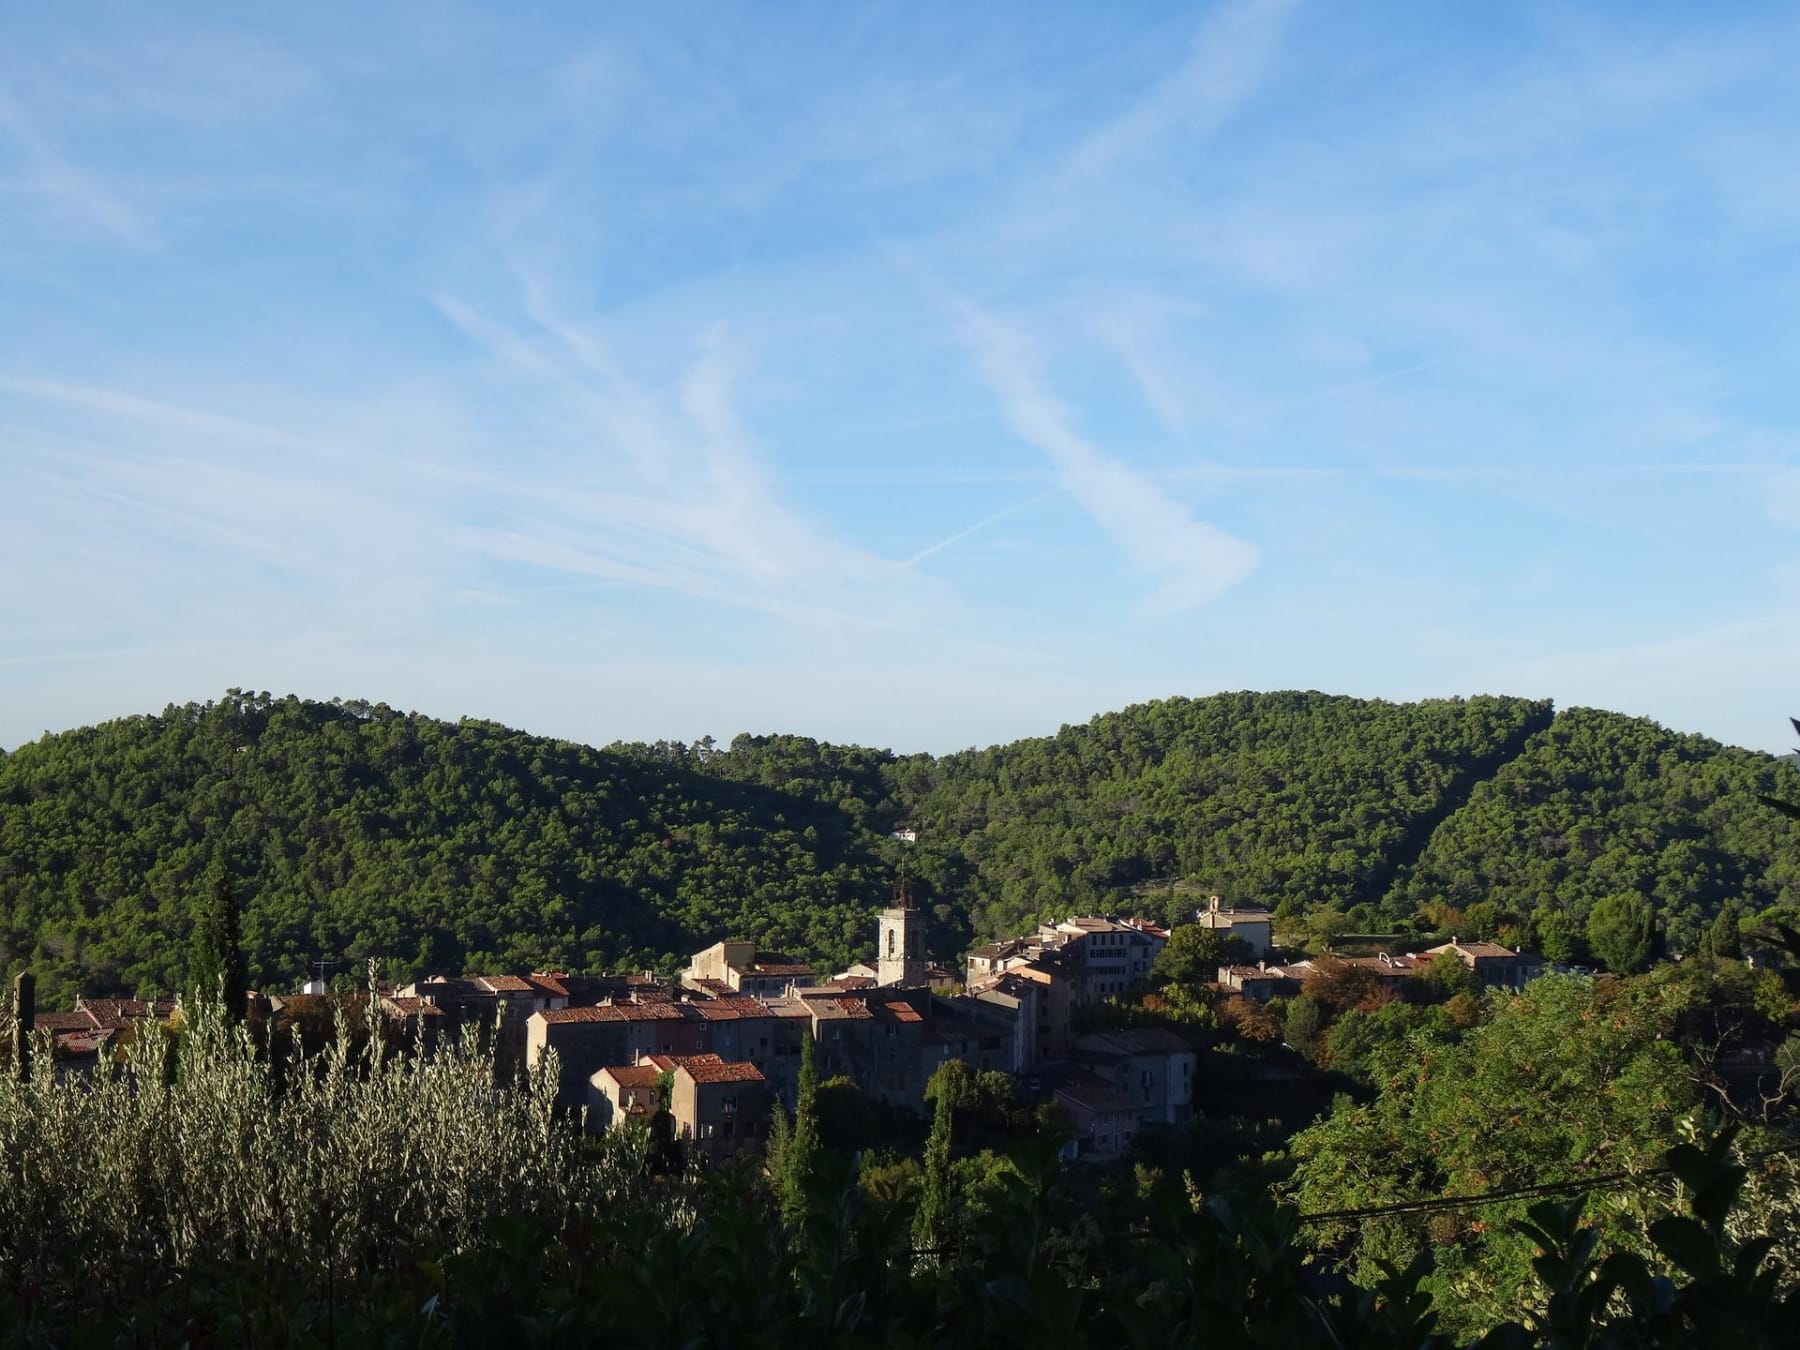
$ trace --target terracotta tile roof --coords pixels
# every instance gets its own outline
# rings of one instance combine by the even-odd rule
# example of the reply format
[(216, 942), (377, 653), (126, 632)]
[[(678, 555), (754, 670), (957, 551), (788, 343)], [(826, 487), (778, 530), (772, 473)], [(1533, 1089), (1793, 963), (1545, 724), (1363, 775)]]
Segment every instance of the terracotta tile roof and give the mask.
[(1008, 940), (991, 942), (975, 948), (970, 953), (971, 957), (986, 959), (996, 959), (1015, 954), (1024, 947), (1023, 939), (1010, 939)]
[(687, 984), (690, 989), (702, 992), (712, 997), (724, 998), (733, 996), (736, 992), (725, 981), (709, 977), (688, 980)]
[(489, 991), (496, 993), (534, 993), (538, 991), (532, 982), (522, 977), (511, 975), (477, 976), (475, 982)]
[(98, 1025), (89, 1013), (79, 1010), (66, 1013), (36, 1013), (34, 1019), (34, 1028), (39, 1031), (46, 1031), (56, 1034), (95, 1031)]
[(1387, 978), (1409, 977), (1421, 973), (1426, 961), (1410, 955), (1389, 956), (1385, 953), (1377, 956), (1353, 956), (1332, 958), (1345, 966), (1369, 970), (1380, 976)]
[(592, 1023), (611, 1022), (618, 1023), (681, 1020), (685, 1017), (682, 1007), (671, 1003), (646, 1002), (635, 1004), (605, 1005), (589, 1007), (575, 1007), (542, 1011), (533, 1015), (542, 1017), (547, 1024)]
[(1128, 927), (1166, 941), (1170, 935), (1169, 930), (1139, 916), (1132, 916), (1122, 922)]
[(865, 1000), (849, 996), (809, 996), (804, 999), (805, 1004), (822, 1020), (866, 1020), (874, 1017)]
[(424, 998), (389, 996), (383, 999), (384, 1006), (392, 1012), (402, 1017), (423, 1016), (444, 1017), (443, 1010)]
[(1038, 989), (1040, 985), (1026, 977), (1009, 971), (982, 977), (968, 987), (972, 996), (995, 991), (1012, 998), (1022, 998)]
[(1114, 931), (1120, 927), (1115, 921), (1101, 917), (1087, 916), (1075, 916), (1063, 921), (1064, 925), (1076, 928), (1091, 933)]
[(873, 977), (861, 976), (836, 976), (828, 982), (828, 987), (848, 991), (865, 989), (877, 986), (877, 980)]
[(910, 1004), (903, 1001), (874, 1004), (872, 1010), (877, 1019), (902, 1023), (921, 1023), (926, 1019)]
[(528, 983), (539, 991), (555, 997), (570, 998), (569, 990), (559, 977), (552, 975), (534, 974), (526, 978)]
[(688, 1005), (696, 1016), (707, 1021), (737, 1020), (747, 1018), (765, 1018), (771, 1016), (770, 1010), (753, 999), (737, 997), (698, 1001)]
[(1259, 911), (1218, 910), (1202, 912), (1196, 920), (1197, 925), (1211, 929), (1230, 928), (1236, 926), (1271, 923), (1272, 917), (1268, 912)]
[(663, 1070), (651, 1063), (642, 1063), (637, 1065), (625, 1066), (610, 1066), (599, 1071), (611, 1077), (620, 1087), (629, 1089), (654, 1087)]
[(92, 1018), (95, 1026), (102, 1029), (119, 1029), (131, 1021), (149, 1018), (165, 1019), (173, 1015), (175, 1005), (173, 1000), (101, 999), (82, 998), (79, 1002), (79, 1010), (87, 1012)]
[(770, 1015), (777, 1018), (800, 1019), (810, 1021), (812, 1015), (809, 999), (782, 996), (766, 999), (765, 1004)]
[(1495, 942), (1479, 941), (1475, 942), (1453, 942), (1431, 949), (1428, 955), (1435, 955), (1447, 952), (1458, 951), (1476, 959), (1505, 959), (1515, 957), (1518, 953)]
[(754, 1064), (747, 1062), (727, 1062), (716, 1064), (693, 1064), (685, 1058), (680, 1061), (680, 1070), (687, 1073), (698, 1084), (715, 1084), (766, 1081), (764, 1075)]
[(814, 969), (809, 965), (799, 963), (787, 962), (763, 963), (759, 962), (750, 966), (745, 973), (757, 977), (793, 977), (810, 976)]

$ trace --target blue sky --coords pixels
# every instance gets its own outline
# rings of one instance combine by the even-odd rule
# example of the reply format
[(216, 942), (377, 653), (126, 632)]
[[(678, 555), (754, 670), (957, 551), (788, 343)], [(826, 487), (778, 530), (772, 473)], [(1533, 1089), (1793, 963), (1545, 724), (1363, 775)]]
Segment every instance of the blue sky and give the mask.
[(1787, 6), (1250, 3), (1216, 5), (8, 5), (0, 78), (0, 743), (241, 686), (473, 715), (587, 741), (778, 730), (932, 751), (1040, 733), (1140, 699), (1239, 688), (1309, 688), (1398, 698), (1500, 691), (1621, 709), (1743, 744), (1783, 748), (1800, 665), (1800, 16)]

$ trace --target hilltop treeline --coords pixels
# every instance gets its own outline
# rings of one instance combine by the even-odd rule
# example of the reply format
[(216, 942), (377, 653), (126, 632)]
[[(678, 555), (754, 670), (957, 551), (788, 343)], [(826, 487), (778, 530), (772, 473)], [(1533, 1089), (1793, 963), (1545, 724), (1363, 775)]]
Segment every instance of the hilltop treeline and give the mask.
[(827, 744), (794, 735), (591, 748), (471, 720), (452, 723), (358, 702), (318, 702), (233, 691), (221, 699), (47, 737), (0, 758), (0, 966), (36, 968), (47, 992), (178, 987), (192, 911), (217, 842), (226, 840), (257, 980), (292, 981), (315, 960), (389, 959), (394, 974), (480, 965), (586, 968), (653, 963), (729, 933), (836, 963), (868, 954), (872, 910), (890, 899), (902, 849), (889, 835), (901, 823), (920, 832), (908, 862), (914, 896), (936, 913), (934, 948), (949, 958), (970, 941), (1077, 908), (1130, 908), (1167, 918), (1209, 892), (1362, 931), (1455, 928), (1531, 941), (1542, 915), (1577, 933), (1596, 900), (1625, 892), (1652, 901), (1676, 950), (1696, 942), (1722, 907), (1749, 914), (1800, 896), (1797, 828), (1756, 799), (1783, 790), (1776, 760), (1618, 715), (1498, 696), (1398, 704), (1305, 693), (1235, 694), (1143, 704), (1040, 739), (937, 757)]

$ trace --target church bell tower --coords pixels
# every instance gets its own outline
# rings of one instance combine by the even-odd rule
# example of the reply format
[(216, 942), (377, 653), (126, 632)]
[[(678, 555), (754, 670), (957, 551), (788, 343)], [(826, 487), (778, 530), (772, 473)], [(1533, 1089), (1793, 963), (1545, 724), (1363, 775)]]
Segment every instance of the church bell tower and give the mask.
[[(877, 983), (881, 986), (922, 987), (927, 983), (927, 963), (925, 953), (925, 914), (912, 905), (907, 883), (905, 858), (903, 853), (894, 906), (882, 910), (878, 928)], [(910, 829), (895, 835), (909, 845), (916, 837)]]
[(926, 984), (926, 967), (923, 913), (909, 905), (884, 909), (879, 919), (878, 984), (882, 986), (920, 987)]

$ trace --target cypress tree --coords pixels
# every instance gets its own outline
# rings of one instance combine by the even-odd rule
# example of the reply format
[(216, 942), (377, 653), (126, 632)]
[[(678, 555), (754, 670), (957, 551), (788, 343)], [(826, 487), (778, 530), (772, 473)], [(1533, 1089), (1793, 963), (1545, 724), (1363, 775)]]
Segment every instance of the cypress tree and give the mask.
[(795, 1113), (792, 1126), (782, 1149), (781, 1213), (784, 1221), (795, 1228), (803, 1224), (807, 1211), (807, 1190), (818, 1145), (816, 1114), (817, 1071), (815, 1062), (813, 1037), (809, 1031), (803, 1032)]
[(961, 1061), (945, 1061), (933, 1078), (936, 1100), (933, 1122), (925, 1153), (922, 1195), (912, 1228), (912, 1244), (923, 1265), (939, 1265), (951, 1240), (950, 1221), (952, 1212), (951, 1159), (953, 1112), (967, 1094), (969, 1071)]
[(221, 848), (209, 870), (206, 887), (196, 915), (187, 980), (189, 998), (201, 1002), (222, 998), (224, 1013), (228, 1021), (240, 1022), (247, 1012), (248, 974), (242, 947), (240, 915), (225, 854)]

